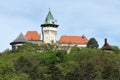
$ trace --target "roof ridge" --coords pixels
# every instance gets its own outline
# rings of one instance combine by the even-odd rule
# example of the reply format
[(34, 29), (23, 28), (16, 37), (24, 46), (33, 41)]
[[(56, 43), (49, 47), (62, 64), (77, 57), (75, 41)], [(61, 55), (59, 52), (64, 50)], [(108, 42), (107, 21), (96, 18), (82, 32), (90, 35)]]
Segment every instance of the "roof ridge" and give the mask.
[(36, 31), (37, 33), (37, 30), (32, 30), (30, 31), (30, 30), (26, 32), (32, 32)]
[(83, 36), (78, 36), (74, 35), (76, 36), (72, 35), (61, 35), (63, 36), (74, 37), (81, 37)]

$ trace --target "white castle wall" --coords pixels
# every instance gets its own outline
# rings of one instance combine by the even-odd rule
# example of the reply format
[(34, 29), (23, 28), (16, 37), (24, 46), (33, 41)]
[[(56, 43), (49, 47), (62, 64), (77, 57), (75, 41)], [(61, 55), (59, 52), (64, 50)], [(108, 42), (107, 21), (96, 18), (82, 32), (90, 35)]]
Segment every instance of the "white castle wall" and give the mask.
[(51, 43), (52, 40), (55, 44), (56, 42), (57, 30), (57, 28), (55, 27), (51, 27), (47, 26), (49, 27), (43, 27), (43, 31), (44, 41), (46, 43)]

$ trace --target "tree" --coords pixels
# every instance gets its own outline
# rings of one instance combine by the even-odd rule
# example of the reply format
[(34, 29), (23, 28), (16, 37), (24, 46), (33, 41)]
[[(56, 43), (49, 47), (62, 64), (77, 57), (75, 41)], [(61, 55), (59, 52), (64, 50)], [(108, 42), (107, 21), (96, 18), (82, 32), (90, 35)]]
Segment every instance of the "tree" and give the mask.
[(80, 51), (80, 48), (76, 46), (73, 46), (70, 51), (70, 54), (73, 53), (71, 54), (76, 53)]
[(30, 72), (30, 68), (33, 66), (31, 62), (26, 58), (22, 56), (19, 58), (18, 57), (18, 61), (17, 59), (15, 63), (14, 62), (14, 67), (18, 74), (25, 73), (29, 73)]
[(115, 68), (115, 67), (111, 65), (107, 66), (109, 65), (105, 66), (105, 67), (102, 73), (102, 78), (106, 80), (120, 80), (120, 75), (119, 77), (120, 74), (118, 68)]
[(117, 54), (119, 54), (120, 52), (120, 50), (118, 46), (110, 46), (112, 47), (112, 51), (116, 53)]
[(28, 43), (24, 43), (23, 45), (18, 47), (19, 48), (12, 51), (16, 53), (19, 52), (32, 52), (36, 53), (39, 48), (38, 44)]
[(99, 47), (99, 45), (95, 38), (92, 38), (88, 41), (87, 46), (89, 48), (95, 48), (95, 49)]

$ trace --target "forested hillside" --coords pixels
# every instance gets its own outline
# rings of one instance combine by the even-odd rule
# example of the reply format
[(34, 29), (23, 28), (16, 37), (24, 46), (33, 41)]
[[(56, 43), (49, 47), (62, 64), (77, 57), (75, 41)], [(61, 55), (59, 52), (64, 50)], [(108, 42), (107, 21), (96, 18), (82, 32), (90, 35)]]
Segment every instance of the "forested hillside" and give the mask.
[[(7, 51), (3, 52), (0, 56), (0, 80), (120, 80), (120, 54), (119, 49), (115, 49), (112, 51), (105, 51), (98, 49), (86, 48), (80, 49), (74, 46), (69, 54), (64, 50), (60, 51), (53, 49), (54, 46), (52, 45), (48, 47), (49, 46), (38, 46), (30, 44), (27, 44), (15, 51), (11, 52), (12, 51)], [(43, 50), (41, 51), (37, 51), (39, 48)]]

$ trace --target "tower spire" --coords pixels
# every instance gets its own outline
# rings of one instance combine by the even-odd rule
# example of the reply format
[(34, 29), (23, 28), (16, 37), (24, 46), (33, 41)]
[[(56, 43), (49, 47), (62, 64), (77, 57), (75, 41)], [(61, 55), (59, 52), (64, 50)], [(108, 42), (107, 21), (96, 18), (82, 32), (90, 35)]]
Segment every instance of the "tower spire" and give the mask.
[(53, 16), (50, 10), (50, 9), (49, 7), (49, 11), (46, 17), (45, 22), (44, 24), (41, 24), (42, 32), (42, 37), (44, 38), (42, 38), (45, 43), (51, 43), (52, 40), (55, 44), (56, 43), (57, 29), (59, 25), (57, 25), (56, 21)]
[(50, 10), (50, 9), (49, 7), (49, 11), (47, 15), (45, 20), (45, 24), (56, 24), (57, 23), (52, 14)]

